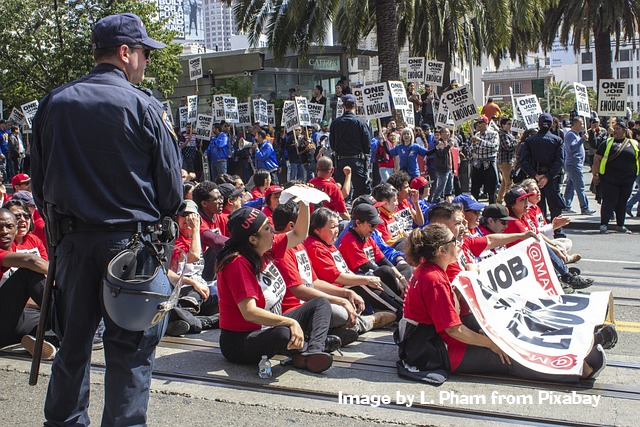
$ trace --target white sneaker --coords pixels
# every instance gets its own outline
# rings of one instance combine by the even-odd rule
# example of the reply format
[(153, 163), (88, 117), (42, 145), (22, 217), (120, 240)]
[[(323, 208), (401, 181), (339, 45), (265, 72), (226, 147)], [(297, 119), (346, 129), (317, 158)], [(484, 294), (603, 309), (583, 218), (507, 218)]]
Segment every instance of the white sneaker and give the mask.
[[(52, 344), (44, 340), (42, 349), (41, 358), (43, 360), (53, 360), (57, 352), (56, 347)], [(33, 356), (35, 348), (36, 338), (30, 335), (24, 335), (21, 341), (21, 345)]]

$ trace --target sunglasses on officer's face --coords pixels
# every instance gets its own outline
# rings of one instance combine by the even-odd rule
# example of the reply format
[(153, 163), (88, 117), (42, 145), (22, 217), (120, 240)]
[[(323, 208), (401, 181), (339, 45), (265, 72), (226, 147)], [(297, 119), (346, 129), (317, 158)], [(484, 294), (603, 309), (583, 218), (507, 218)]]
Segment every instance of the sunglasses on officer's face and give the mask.
[(151, 52), (151, 50), (141, 45), (129, 45), (127, 46), (131, 49), (139, 49), (143, 50), (143, 53), (146, 60), (149, 60)]

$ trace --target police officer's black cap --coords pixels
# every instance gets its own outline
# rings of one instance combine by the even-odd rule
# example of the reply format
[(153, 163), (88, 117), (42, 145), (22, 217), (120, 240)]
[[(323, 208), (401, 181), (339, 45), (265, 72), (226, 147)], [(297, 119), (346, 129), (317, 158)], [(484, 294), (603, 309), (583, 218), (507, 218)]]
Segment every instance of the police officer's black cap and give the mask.
[(94, 49), (99, 49), (127, 45), (132, 46), (141, 45), (149, 49), (160, 49), (167, 46), (163, 43), (155, 40), (149, 37), (141, 20), (137, 15), (130, 13), (126, 13), (108, 16), (100, 20), (95, 26), (92, 31), (91, 38), (92, 45)]

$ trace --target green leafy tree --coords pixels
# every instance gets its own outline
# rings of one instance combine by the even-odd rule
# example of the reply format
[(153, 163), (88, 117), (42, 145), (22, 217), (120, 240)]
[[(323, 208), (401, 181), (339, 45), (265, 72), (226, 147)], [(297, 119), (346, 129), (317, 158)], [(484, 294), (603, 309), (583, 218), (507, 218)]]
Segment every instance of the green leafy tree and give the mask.
[[(228, 93), (237, 98), (239, 103), (247, 102), (250, 98), (253, 91), (252, 80), (248, 77), (243, 76), (241, 77), (234, 77), (227, 79), (224, 85), (213, 87), (211, 89), (211, 95), (222, 94)], [(211, 105), (211, 102), (207, 103)]]
[(86, 74), (94, 67), (90, 42), (91, 29), (99, 19), (115, 13), (132, 12), (141, 17), (150, 36), (167, 44), (167, 48), (153, 52), (151, 64), (147, 67), (145, 86), (157, 89), (166, 96), (172, 92), (178, 76), (182, 71), (178, 56), (181, 50), (180, 46), (170, 44), (175, 34), (162, 28), (164, 23), (157, 19), (157, 2), (150, 0), (67, 0), (6, 0), (0, 3), (0, 15), (4, 17), (0, 22), (0, 94), (6, 108), (17, 106), (34, 99), (39, 99), (55, 88)]

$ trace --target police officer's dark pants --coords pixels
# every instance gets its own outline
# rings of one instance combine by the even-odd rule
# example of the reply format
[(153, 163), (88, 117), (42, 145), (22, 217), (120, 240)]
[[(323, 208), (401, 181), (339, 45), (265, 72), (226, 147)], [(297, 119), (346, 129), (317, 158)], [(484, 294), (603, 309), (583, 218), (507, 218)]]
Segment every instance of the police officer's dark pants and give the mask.
[[(560, 184), (562, 175), (549, 180), (545, 186), (541, 190), (542, 201), (539, 204), (546, 201), (549, 211), (551, 221), (552, 219), (562, 214), (562, 210), (565, 206), (565, 202), (560, 192)], [(562, 236), (564, 231), (560, 228), (553, 233), (557, 236)]]
[(367, 160), (354, 158), (347, 158), (345, 159), (339, 159), (335, 168), (334, 175), (335, 181), (343, 185), (345, 178), (343, 168), (346, 166), (350, 166), (352, 172), (351, 176), (352, 196), (352, 200), (364, 194), (370, 194), (371, 192), (370, 184), (368, 176)]
[(129, 242), (132, 232), (93, 232), (89, 233), (70, 233), (65, 235), (56, 249), (57, 260), (56, 283), (53, 303), (54, 329), (60, 339), (61, 347), (53, 362), (45, 407), (46, 426), (83, 426), (89, 424), (88, 410), (90, 381), (89, 376), (93, 337), (101, 318), (104, 317), (105, 329), (103, 337), (106, 366), (104, 387), (105, 391), (105, 403), (101, 425), (108, 426), (145, 426), (150, 384), (155, 349), (162, 336), (166, 322), (162, 321), (153, 327), (141, 332), (131, 332), (117, 326), (105, 311), (102, 301), (102, 283), (107, 264)]
[(25, 268), (21, 268), (14, 272), (0, 288), (0, 347), (18, 343), (24, 335), (31, 333), (38, 323), (39, 317), (39, 310), (25, 309), (25, 305), (30, 297), (39, 305), (41, 305), (45, 279), (44, 275)]
[[(257, 364), (260, 360), (262, 355), (266, 355), (270, 358), (277, 354), (291, 354), (287, 349), (287, 345), (291, 338), (290, 327), (278, 326), (276, 327), (248, 332), (233, 332), (222, 328), (220, 338), (220, 348), (225, 358), (232, 362), (242, 364)], [(315, 298), (288, 312), (284, 316), (294, 319), (300, 324), (305, 336), (305, 343), (302, 351), (315, 352), (320, 352), (324, 351), (325, 342), (329, 328), (332, 310), (329, 301), (324, 298)]]
[(496, 203), (496, 193), (498, 181), (498, 175), (495, 161), (491, 161), (488, 168), (484, 169), (483, 164), (478, 168), (471, 166), (471, 195), (478, 201), (480, 194), (480, 188), (483, 187), (488, 196), (489, 204)]

